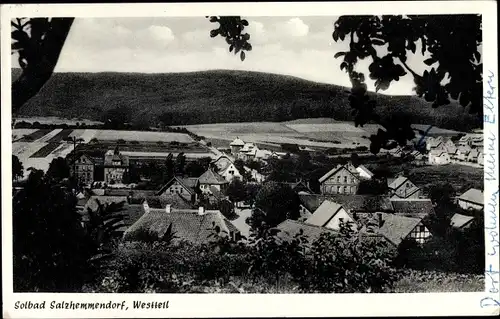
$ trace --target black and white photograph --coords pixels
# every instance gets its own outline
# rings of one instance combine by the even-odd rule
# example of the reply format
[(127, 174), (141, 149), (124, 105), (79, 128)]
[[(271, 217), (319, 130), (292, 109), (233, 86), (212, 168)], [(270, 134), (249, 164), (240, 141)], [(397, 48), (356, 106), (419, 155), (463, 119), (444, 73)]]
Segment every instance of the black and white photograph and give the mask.
[[(130, 302), (129, 308), (168, 309), (169, 302), (147, 302), (149, 294), (375, 294), (484, 292), (495, 271), (486, 258), (485, 236), (496, 254), (499, 239), (488, 232), (491, 214), (496, 212), (495, 226), (498, 232), (498, 209), (487, 201), (498, 194), (496, 136), (486, 134), (486, 123), (495, 123), (497, 74), (483, 66), (483, 13), (395, 14), (336, 14), (246, 14), (243, 5), (237, 14), (217, 15), (216, 9), (197, 16), (74, 16), (62, 15), (10, 16), (10, 104), (2, 103), (2, 117), (10, 111), (10, 127), (2, 126), (2, 136), (9, 131), (11, 151), (2, 143), (3, 159), (11, 153), (11, 180), (1, 182), (12, 190), (10, 211), (2, 212), (10, 218), (12, 256), (10, 261), (12, 293), (146, 294), (140, 303)], [(10, 309), (99, 309), (102, 305), (89, 306), (76, 298), (71, 301), (17, 301)], [(496, 312), (500, 303), (491, 297), (476, 302)], [(486, 194), (485, 181), (494, 181), (496, 193)], [(484, 95), (487, 84), (492, 91), (490, 101)], [(2, 59), (7, 47), (3, 36)]]

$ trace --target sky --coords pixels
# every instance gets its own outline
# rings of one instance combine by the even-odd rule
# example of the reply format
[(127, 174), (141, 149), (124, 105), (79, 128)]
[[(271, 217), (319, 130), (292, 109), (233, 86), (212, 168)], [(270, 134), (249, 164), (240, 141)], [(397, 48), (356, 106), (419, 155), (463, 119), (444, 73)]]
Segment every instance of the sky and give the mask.
[[(197, 71), (215, 69), (228, 69), (266, 72), (290, 75), (313, 81), (346, 86), (350, 86), (348, 75), (339, 68), (342, 58), (335, 59), (334, 55), (339, 51), (345, 51), (348, 47), (348, 41), (336, 42), (332, 39), (333, 25), (337, 17), (328, 17), (301, 16), (297, 17), (245, 17), (250, 23), (244, 30), (251, 35), (250, 42), (254, 50), (247, 52), (244, 62), (228, 51), (228, 45), (222, 37), (211, 38), (208, 33), (219, 24), (209, 22), (205, 17), (92, 18), (76, 18), (66, 42), (55, 70), (57, 72), (100, 72), (104, 71), (157, 73)], [(379, 93), (398, 95), (413, 95), (413, 78), (408, 75), (391, 85), (389, 89)], [(417, 54), (406, 61), (416, 72), (423, 72), (423, 56)], [(370, 60), (359, 62), (359, 71), (367, 71)], [(373, 83), (367, 76), (367, 82), (370, 90), (374, 90)], [(13, 67), (18, 66), (16, 58), (13, 58)]]

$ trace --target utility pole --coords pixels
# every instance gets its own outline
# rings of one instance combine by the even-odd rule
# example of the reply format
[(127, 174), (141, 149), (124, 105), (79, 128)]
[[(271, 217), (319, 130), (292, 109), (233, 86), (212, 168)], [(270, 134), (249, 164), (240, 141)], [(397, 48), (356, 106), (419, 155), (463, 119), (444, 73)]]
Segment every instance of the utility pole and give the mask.
[(79, 186), (78, 183), (79, 185), (78, 173), (76, 169), (76, 146), (84, 141), (82, 138), (78, 138), (75, 136), (71, 137), (70, 137), (67, 139), (68, 141), (73, 143), (73, 159), (72, 157), (73, 163), (73, 172), (77, 183), (77, 187)]

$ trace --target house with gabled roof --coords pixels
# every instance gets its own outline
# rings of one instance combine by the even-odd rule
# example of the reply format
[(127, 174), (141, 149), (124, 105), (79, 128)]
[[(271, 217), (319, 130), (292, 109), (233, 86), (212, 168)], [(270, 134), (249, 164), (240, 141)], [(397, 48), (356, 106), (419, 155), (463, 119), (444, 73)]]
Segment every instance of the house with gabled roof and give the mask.
[(104, 162), (104, 181), (109, 184), (122, 183), (123, 175), (128, 172), (129, 166), (129, 157), (123, 154), (122, 155), (117, 145), (114, 150), (108, 150), (105, 155)]
[(452, 216), (452, 217), (450, 221), (450, 226), (456, 229), (465, 229), (471, 226), (474, 220), (474, 217), (457, 213)]
[(230, 146), (231, 152), (233, 155), (237, 155), (240, 150), (242, 149), (245, 144), (245, 142), (238, 137), (237, 137), (229, 144)]
[(482, 168), (484, 165), (484, 153), (481, 151), (480, 151), (477, 158), (477, 162)]
[[(302, 235), (307, 239), (307, 243), (305, 243), (305, 248), (310, 249), (312, 243), (318, 240), (322, 234), (337, 236), (341, 234), (336, 230), (335, 230), (319, 226), (312, 225), (293, 220), (287, 219), (274, 228), (279, 231), (278, 232), (275, 237), (280, 241), (290, 242), (295, 239), (297, 235)], [(371, 233), (364, 231), (360, 231), (355, 234), (361, 241), (375, 241), (379, 242), (381, 241), (387, 243), (389, 249), (395, 249), (394, 245), (386, 238), (383, 235), (375, 233)]]
[(404, 239), (412, 239), (421, 244), (425, 243), (432, 235), (428, 228), (423, 223), (421, 218), (408, 217), (395, 214), (379, 213), (377, 215), (377, 225), (375, 228), (374, 232), (382, 235), (390, 241), (394, 246), (398, 247)]
[(217, 173), (213, 171), (214, 170), (210, 168), (198, 178), (199, 188), (203, 194), (212, 194), (211, 186), (215, 188), (222, 192), (224, 192), (227, 187), (229, 183), (226, 179)]
[(202, 207), (195, 209), (176, 209), (169, 206), (162, 208), (151, 208), (145, 205), (145, 213), (130, 227), (124, 232), (123, 239), (126, 241), (140, 241), (142, 233), (146, 232), (161, 239), (165, 236), (170, 226), (174, 236), (172, 244), (178, 244), (182, 242), (186, 242), (195, 245), (206, 244), (218, 239), (215, 232), (219, 229), (219, 236), (228, 237), (238, 241), (240, 234), (238, 230), (227, 218), (225, 218), (219, 210), (206, 210)]
[(317, 226), (324, 227), (330, 229), (336, 230), (340, 229), (340, 225), (342, 222), (347, 223), (352, 223), (353, 228), (356, 229), (356, 223), (343, 207), (339, 204), (329, 200), (325, 200), (304, 223)]
[(213, 161), (213, 163), (217, 168), (218, 169), (217, 173), (223, 177), (228, 181), (230, 182), (233, 178), (242, 178), (242, 176), (238, 169), (236, 168), (234, 164), (227, 156), (223, 155)]
[(90, 185), (94, 182), (95, 160), (91, 157), (86, 154), (82, 154), (74, 160), (72, 167), (72, 173), (76, 180), (85, 185)]
[(193, 203), (197, 200), (197, 182), (183, 178), (179, 176), (174, 176), (165, 184), (160, 188), (156, 194), (158, 196), (167, 198), (173, 195), (178, 194), (184, 198), (184, 199)]
[(467, 161), (470, 162), (477, 163), (477, 160), (479, 155), (479, 151), (476, 149), (472, 149), (469, 153), (467, 157)]
[(471, 150), (469, 146), (459, 146), (456, 151), (454, 156), (455, 160), (460, 161), (458, 162), (463, 162), (467, 161), (467, 158), (470, 151)]
[(451, 160), (450, 153), (447, 152), (449, 151), (438, 149), (434, 149), (429, 152), (428, 156), (428, 160), (429, 164), (434, 165), (443, 165), (450, 164)]
[(484, 207), (484, 195), (482, 191), (477, 189), (471, 188), (457, 198), (457, 203), (462, 209), (467, 210), (482, 210)]
[(394, 180), (390, 182), (388, 180), (388, 185), (389, 193), (391, 197), (400, 198), (419, 198), (421, 193), (421, 189), (412, 182), (407, 178), (401, 175)]
[(350, 170), (347, 168), (350, 166), (339, 165), (328, 172), (319, 179), (321, 194), (356, 194), (360, 181), (360, 179), (354, 168)]

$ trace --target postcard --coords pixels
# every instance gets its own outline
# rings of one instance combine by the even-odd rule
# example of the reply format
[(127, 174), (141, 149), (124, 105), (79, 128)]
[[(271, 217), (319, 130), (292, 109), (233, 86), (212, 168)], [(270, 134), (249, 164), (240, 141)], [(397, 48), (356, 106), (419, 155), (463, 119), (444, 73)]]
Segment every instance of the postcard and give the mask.
[(263, 3), (22, 4), (1, 6), (2, 116), (2, 264), (3, 314), (4, 318), (247, 317), (314, 317), (500, 315), (498, 145), (498, 83), (497, 6), (495, 1), (455, 1), (361, 2)]

